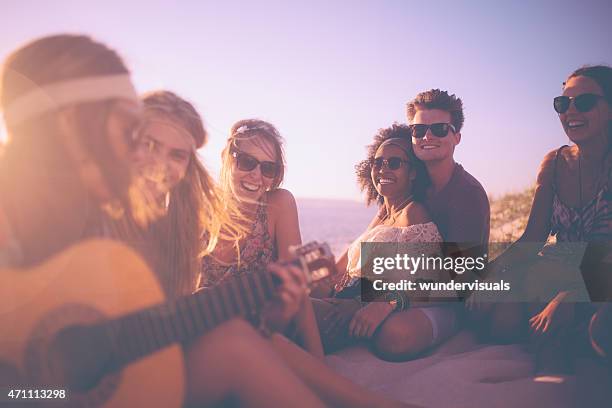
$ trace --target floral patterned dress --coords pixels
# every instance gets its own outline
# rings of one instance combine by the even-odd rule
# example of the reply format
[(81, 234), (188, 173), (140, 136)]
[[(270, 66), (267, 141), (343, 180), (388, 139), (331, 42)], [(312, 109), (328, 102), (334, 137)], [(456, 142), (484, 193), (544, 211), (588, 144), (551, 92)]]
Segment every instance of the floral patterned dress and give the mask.
[(227, 264), (216, 259), (212, 254), (203, 258), (201, 272), (200, 287), (208, 287), (213, 286), (231, 277), (255, 271), (264, 269), (266, 265), (277, 260), (278, 256), (276, 248), (268, 230), (267, 207), (267, 202), (264, 200), (259, 203), (256, 212), (255, 219), (252, 226), (251, 233), (246, 238), (243, 245), (240, 250), (240, 263)]

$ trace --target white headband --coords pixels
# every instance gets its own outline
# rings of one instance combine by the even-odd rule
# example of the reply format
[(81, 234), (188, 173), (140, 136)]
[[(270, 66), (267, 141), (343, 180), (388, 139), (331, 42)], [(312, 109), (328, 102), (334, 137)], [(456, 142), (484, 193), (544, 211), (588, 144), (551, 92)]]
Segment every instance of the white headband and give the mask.
[(128, 74), (88, 77), (54, 83), (39, 87), (19, 97), (8, 105), (4, 112), (5, 120), (12, 125), (16, 125), (28, 119), (46, 112), (77, 103), (92, 102), (110, 99), (125, 99), (132, 100), (138, 103), (138, 96)]
[(147, 117), (144, 123), (158, 123), (166, 125), (171, 127), (176, 130), (179, 135), (183, 137), (183, 139), (187, 141), (192, 151), (197, 151), (196, 143), (195, 139), (190, 132), (189, 132), (182, 126), (178, 124), (172, 120), (167, 120), (156, 118), (156, 113), (147, 113), (145, 110), (145, 117)]

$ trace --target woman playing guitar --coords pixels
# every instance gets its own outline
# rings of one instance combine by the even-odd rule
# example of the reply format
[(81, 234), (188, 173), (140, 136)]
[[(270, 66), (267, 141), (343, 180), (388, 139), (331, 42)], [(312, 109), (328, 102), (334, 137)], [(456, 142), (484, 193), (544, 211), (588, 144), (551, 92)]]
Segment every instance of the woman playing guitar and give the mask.
[[(146, 256), (151, 247), (145, 231), (151, 215), (147, 208), (148, 202), (134, 187), (128, 165), (133, 136), (142, 119), (141, 108), (127, 69), (119, 56), (104, 45), (83, 36), (59, 35), (39, 39), (18, 49), (5, 61), (1, 87), (1, 103), (9, 138), (0, 160), (0, 268), (36, 268), (50, 259), (65, 261), (61, 254), (78, 243), (94, 237), (112, 238), (130, 244)], [(323, 406), (323, 402), (337, 406), (393, 405), (393, 403), (359, 388), (325, 369), (322, 363), (297, 352), (285, 361), (281, 357), (291, 348), (278, 339), (280, 353), (244, 321), (234, 319), (182, 347), (186, 369), (178, 372), (177, 377), (185, 376), (185, 386), (169, 382), (141, 387), (127, 387), (128, 400), (144, 401), (137, 393), (148, 393), (153, 396), (147, 406), (167, 406), (166, 400), (154, 398), (164, 388), (189, 405), (207, 406), (230, 401), (247, 406)], [(299, 270), (292, 266), (270, 265), (269, 270), (280, 282), (278, 288), (279, 308), (290, 313), (305, 297), (305, 280)], [(30, 372), (34, 363), (27, 346), (22, 357), (5, 352), (18, 340), (9, 338), (0, 343), (0, 382), (1, 386), (28, 385), (28, 377), (21, 372)], [(171, 350), (166, 349), (131, 365), (108, 383), (120, 391), (126, 389), (115, 383), (136, 384), (161, 376), (171, 365), (154, 370), (151, 358), (162, 355), (169, 356)], [(11, 295), (12, 285), (10, 280), (0, 317), (11, 319), (11, 308), (21, 310), (42, 299), (26, 296), (27, 301)], [(65, 285), (65, 292), (73, 296), (96, 289), (102, 273), (94, 274), (88, 269), (80, 269), (80, 277), (85, 276), (91, 284)], [(40, 279), (22, 287), (35, 287), (43, 280), (45, 288), (53, 286), (54, 275), (49, 280)], [(144, 368), (136, 379), (129, 378), (133, 366)], [(105, 293), (108, 313), (115, 298)], [(127, 268), (116, 275), (117, 280), (131, 274)], [(26, 315), (16, 315), (12, 321), (21, 324)], [(120, 405), (117, 394), (106, 399)], [(15, 292), (21, 287), (15, 278)], [(36, 346), (36, 338), (26, 344)]]

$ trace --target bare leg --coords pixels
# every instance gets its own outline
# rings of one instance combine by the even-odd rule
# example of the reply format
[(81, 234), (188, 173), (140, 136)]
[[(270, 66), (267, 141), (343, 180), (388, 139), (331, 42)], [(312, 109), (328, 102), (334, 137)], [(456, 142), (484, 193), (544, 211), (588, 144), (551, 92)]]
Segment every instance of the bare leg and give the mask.
[(391, 314), (380, 327), (373, 340), (374, 351), (383, 359), (391, 361), (405, 361), (413, 358), (424, 351), (432, 345), (433, 339), (433, 329), (429, 319), (420, 309), (409, 309), (409, 310)]
[(612, 303), (607, 303), (599, 308), (599, 310), (592, 316), (589, 327), (589, 332), (591, 344), (596, 353), (608, 361), (608, 363), (612, 363)]
[(274, 335), (271, 340), (274, 347), (294, 371), (312, 390), (330, 406), (341, 407), (415, 407), (417, 406), (390, 400), (385, 396), (366, 389), (337, 374), (322, 362), (298, 347), (282, 336)]
[(486, 342), (490, 340), (489, 331), (491, 317), (495, 304), (491, 302), (484, 302), (474, 307), (470, 307), (466, 306), (464, 315), (465, 319), (466, 327), (473, 332), (478, 340)]
[(324, 358), (324, 352), (320, 334), (313, 308), (312, 301), (307, 297), (304, 301), (302, 308), (296, 317), (296, 321), (298, 330), (298, 337), (301, 346), (317, 358), (322, 359)]
[(284, 363), (265, 340), (247, 323), (240, 320), (233, 320), (222, 325), (209, 334), (202, 337), (187, 347), (186, 353), (187, 389), (186, 401), (188, 405), (199, 406), (208, 406), (230, 401), (236, 402), (238, 406), (257, 407), (282, 406), (301, 407), (323, 407), (322, 403)]
[(501, 343), (509, 343), (518, 342), (526, 339), (528, 319), (525, 303), (511, 302), (507, 303), (499, 303), (495, 304), (490, 315), (489, 336), (493, 341)]

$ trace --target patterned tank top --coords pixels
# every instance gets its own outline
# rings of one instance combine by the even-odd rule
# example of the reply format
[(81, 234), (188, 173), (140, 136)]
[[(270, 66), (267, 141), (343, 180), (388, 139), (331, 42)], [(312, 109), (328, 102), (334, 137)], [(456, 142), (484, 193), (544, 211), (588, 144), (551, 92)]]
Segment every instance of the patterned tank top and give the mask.
[(250, 234), (245, 239), (240, 250), (240, 264), (227, 264), (216, 259), (213, 255), (209, 255), (203, 258), (201, 272), (200, 287), (208, 287), (216, 285), (229, 277), (243, 274), (263, 269), (271, 262), (277, 261), (278, 257), (277, 251), (268, 229), (267, 204), (264, 198), (259, 204), (257, 208), (255, 217)]
[(556, 242), (547, 242), (542, 250), (542, 255), (562, 262), (568, 265), (579, 266), (583, 259), (588, 242), (599, 241), (612, 241), (612, 221), (611, 192), (608, 186), (609, 170), (605, 182), (591, 200), (580, 207), (573, 207), (566, 204), (559, 196), (557, 181), (557, 164), (561, 150), (569, 146), (564, 145), (556, 151), (553, 173), (553, 194), (550, 235), (556, 237)]
[(561, 150), (568, 146), (563, 146), (557, 150), (554, 164), (553, 187), (553, 196), (551, 222), (551, 235), (555, 235), (558, 242), (588, 242), (593, 241), (612, 240), (612, 192), (609, 188), (609, 181), (612, 168), (607, 169), (607, 176), (603, 185), (592, 199), (587, 203), (579, 208), (569, 206), (563, 202), (559, 196), (556, 181), (557, 163)]

